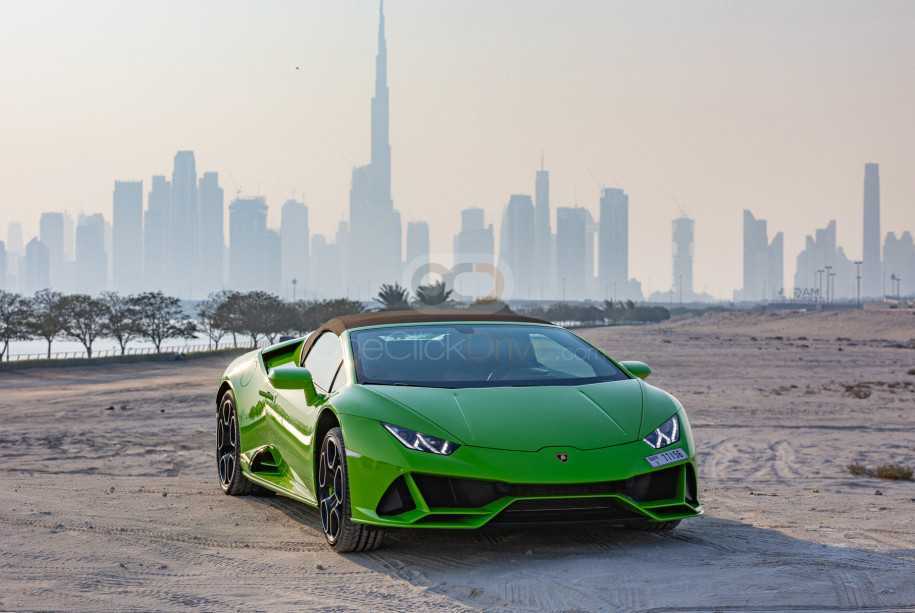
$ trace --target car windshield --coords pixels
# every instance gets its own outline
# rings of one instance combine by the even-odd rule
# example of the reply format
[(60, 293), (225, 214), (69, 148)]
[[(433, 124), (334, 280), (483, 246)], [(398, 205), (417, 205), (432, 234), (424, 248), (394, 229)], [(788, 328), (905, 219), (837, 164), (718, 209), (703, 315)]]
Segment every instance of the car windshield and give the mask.
[(627, 379), (626, 375), (600, 352), (570, 332), (558, 327), (526, 324), (455, 324), (402, 325), (353, 330), (350, 334), (358, 383), (366, 384), (457, 388), (474, 387), (560, 385), (578, 385)]

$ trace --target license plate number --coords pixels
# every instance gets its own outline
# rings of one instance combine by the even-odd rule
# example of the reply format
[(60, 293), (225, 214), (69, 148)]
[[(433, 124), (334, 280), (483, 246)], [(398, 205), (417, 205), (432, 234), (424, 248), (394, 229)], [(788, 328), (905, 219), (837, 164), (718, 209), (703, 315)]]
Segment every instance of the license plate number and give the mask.
[(659, 467), (678, 461), (687, 459), (687, 454), (680, 448), (679, 448), (673, 450), (662, 452), (645, 458), (652, 467)]

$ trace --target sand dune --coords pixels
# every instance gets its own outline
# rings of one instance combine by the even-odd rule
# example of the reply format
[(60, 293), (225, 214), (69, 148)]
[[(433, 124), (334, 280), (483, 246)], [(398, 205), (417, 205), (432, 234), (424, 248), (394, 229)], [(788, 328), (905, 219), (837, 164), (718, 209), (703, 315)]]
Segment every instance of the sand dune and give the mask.
[(662, 325), (666, 328), (696, 333), (711, 332), (738, 336), (760, 335), (797, 337), (802, 336), (830, 339), (845, 338), (856, 340), (884, 340), (915, 344), (915, 309), (892, 309), (881, 306), (864, 310), (824, 311), (774, 311), (763, 313), (752, 311), (711, 312), (698, 317), (680, 317)]
[(915, 610), (915, 484), (851, 477), (844, 467), (854, 461), (870, 465), (891, 461), (915, 466), (915, 351), (874, 339), (903, 342), (915, 337), (911, 313), (776, 316), (716, 316), (657, 327), (593, 329), (580, 332), (621, 358), (644, 359), (656, 370), (651, 380), (677, 394), (690, 412), (701, 455), (702, 498), (708, 513), (664, 537), (591, 527), (500, 532), (400, 533), (382, 551), (342, 557), (326, 550), (315, 512), (280, 497), (234, 498), (223, 496), (214, 480), (214, 383), (226, 360), (212, 358), (173, 363), (26, 370), (0, 373), (0, 455), (5, 469), (0, 474), (0, 609), (135, 610), (230, 610), (747, 611)]

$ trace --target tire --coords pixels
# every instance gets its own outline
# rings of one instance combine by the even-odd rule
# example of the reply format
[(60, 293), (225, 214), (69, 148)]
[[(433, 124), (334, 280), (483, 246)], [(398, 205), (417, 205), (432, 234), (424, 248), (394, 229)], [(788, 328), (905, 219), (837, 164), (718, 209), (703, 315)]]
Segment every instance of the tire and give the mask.
[(655, 522), (653, 521), (641, 523), (636, 525), (636, 529), (646, 532), (659, 533), (667, 533), (676, 529), (681, 522), (681, 520), (672, 520), (674, 521), (660, 522)]
[(240, 465), (240, 441), (235, 398), (232, 391), (226, 391), (220, 400), (217, 412), (217, 442), (216, 447), (217, 475), (221, 489), (228, 495), (237, 496), (257, 494), (262, 489), (247, 479), (242, 473)]
[(339, 553), (372, 551), (381, 546), (383, 539), (383, 530), (370, 526), (353, 522), (351, 518), (351, 509), (345, 448), (341, 428), (335, 427), (328, 431), (321, 444), (316, 478), (322, 529), (329, 546)]

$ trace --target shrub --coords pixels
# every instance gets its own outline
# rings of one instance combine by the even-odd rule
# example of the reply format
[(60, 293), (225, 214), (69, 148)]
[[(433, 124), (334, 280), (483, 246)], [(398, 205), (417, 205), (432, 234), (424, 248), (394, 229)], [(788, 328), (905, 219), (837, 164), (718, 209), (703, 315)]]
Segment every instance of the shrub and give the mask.
[(896, 464), (884, 464), (879, 466), (875, 469), (874, 474), (877, 478), (892, 480), (903, 480), (908, 481), (912, 480), (913, 474), (913, 470), (908, 467)]
[(871, 469), (862, 464), (854, 463), (847, 466), (849, 473), (855, 476), (864, 476), (889, 480), (896, 480), (911, 481), (913, 477), (913, 471), (911, 468), (897, 464), (884, 464), (880, 465), (875, 469)]

